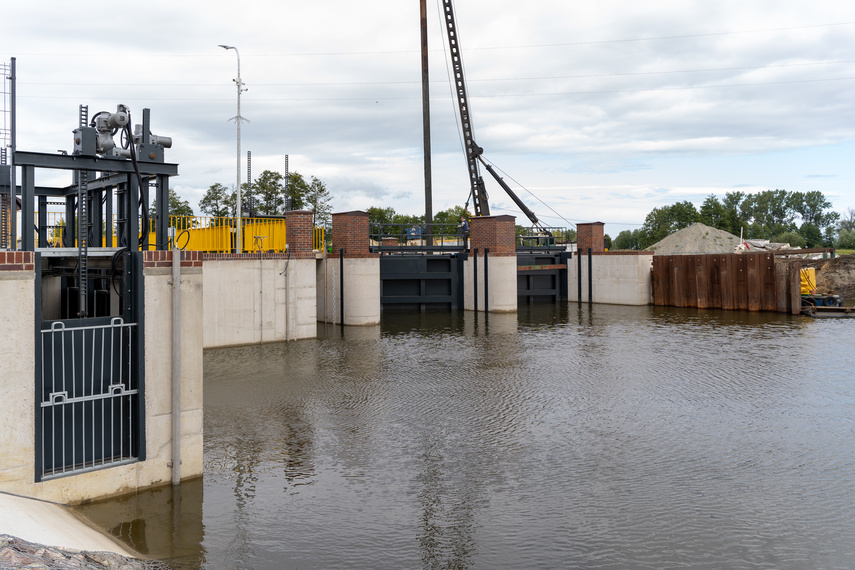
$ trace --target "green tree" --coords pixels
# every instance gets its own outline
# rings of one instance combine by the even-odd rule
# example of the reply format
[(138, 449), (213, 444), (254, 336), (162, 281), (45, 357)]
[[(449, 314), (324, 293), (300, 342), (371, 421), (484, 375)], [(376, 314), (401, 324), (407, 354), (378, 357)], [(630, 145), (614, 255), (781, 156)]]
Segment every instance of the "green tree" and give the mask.
[(807, 243), (805, 239), (800, 233), (793, 231), (783, 233), (771, 236), (770, 241), (774, 243), (787, 243), (792, 247), (806, 247)]
[(624, 230), (619, 233), (615, 239), (613, 244), (615, 250), (641, 250), (639, 238), (640, 231), (637, 229), (635, 230)]
[(369, 224), (390, 224), (394, 223), (395, 211), (392, 207), (381, 208), (372, 206), (366, 209), (366, 211), (369, 217)]
[(821, 230), (814, 224), (810, 223), (804, 223), (799, 229), (799, 234), (806, 240), (806, 247), (811, 248), (818, 247), (822, 247), (823, 243), (823, 238)]
[(307, 208), (307, 197), (311, 191), (310, 185), (300, 173), (296, 172), (290, 172), (288, 181), (287, 194), (290, 199), (290, 209), (295, 210), (301, 210)]
[[(179, 216), (190, 217), (194, 216), (194, 212), (188, 201), (182, 200), (173, 188), (169, 188), (168, 193), (168, 212), (167, 214), (170, 218), (174, 216)], [(149, 216), (152, 223), (157, 218), (157, 205), (156, 199), (152, 201), (149, 211)], [(177, 221), (170, 219), (170, 226), (186, 225), (186, 223), (181, 223)]]
[(286, 212), (286, 190), (284, 184), (284, 176), (280, 173), (269, 170), (264, 170), (253, 182), (251, 195), (254, 200), (254, 212), (258, 214), (267, 215), (277, 215)]
[(331, 213), (332, 209), (330, 204), (331, 198), (325, 184), (317, 178), (312, 175), (307, 194), (305, 197), (306, 205), (305, 207), (313, 212), (314, 222), (315, 225), (327, 225), (331, 220)]
[(611, 238), (608, 234), (604, 234), (604, 247), (607, 251), (612, 249), (612, 240)]
[(724, 229), (726, 222), (727, 211), (724, 205), (718, 199), (715, 195), (710, 194), (703, 202), (699, 210), (699, 221), (704, 224), (719, 229)]
[(227, 217), (234, 214), (235, 202), (234, 192), (230, 192), (225, 186), (219, 183), (216, 183), (210, 186), (202, 198), (199, 202), (199, 207), (202, 212), (214, 217)]
[(767, 228), (767, 233), (778, 233), (775, 231), (787, 231), (795, 228), (793, 224), (795, 217), (795, 211), (792, 207), (793, 200), (787, 191), (778, 189), (747, 195), (740, 206), (740, 211), (745, 222)]
[(790, 196), (791, 206), (794, 211), (798, 213), (802, 220), (803, 224), (811, 224), (821, 229), (837, 223), (840, 218), (840, 213), (829, 211), (832, 205), (821, 192), (817, 191), (805, 192), (793, 192)]
[(433, 216), (433, 220), (437, 227), (434, 233), (456, 233), (456, 227), (460, 222), (460, 217), (465, 217), (468, 221), (471, 217), (464, 207), (460, 206), (456, 206), (439, 212)]
[(834, 247), (840, 249), (855, 249), (855, 229), (840, 229), (837, 239), (834, 244)]
[(656, 243), (676, 231), (689, 226), (698, 221), (699, 214), (691, 202), (685, 201), (668, 206), (656, 208), (647, 215), (639, 236), (639, 241), (642, 248)]

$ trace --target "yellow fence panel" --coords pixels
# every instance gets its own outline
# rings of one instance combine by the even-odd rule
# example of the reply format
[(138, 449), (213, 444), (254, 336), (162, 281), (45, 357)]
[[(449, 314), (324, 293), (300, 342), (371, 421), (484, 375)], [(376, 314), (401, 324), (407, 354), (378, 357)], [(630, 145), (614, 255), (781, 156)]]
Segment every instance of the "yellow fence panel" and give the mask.
[[(237, 217), (170, 216), (170, 227), (175, 228), (175, 235), (169, 244), (161, 244), (170, 247), (176, 246), (183, 250), (228, 253), (233, 251)], [(285, 220), (272, 218), (242, 218), (242, 252), (287, 252), (287, 230)], [(65, 230), (65, 222), (61, 212), (48, 212), (49, 242), (52, 248), (61, 246), (61, 237)], [(313, 227), (313, 250), (323, 250), (325, 241), (325, 230), (323, 226)], [(148, 250), (157, 250), (155, 227), (156, 219), (149, 219)], [(119, 247), (115, 236), (116, 220), (115, 214), (112, 221), (113, 234), (112, 245), (108, 245), (106, 237), (101, 238), (101, 247)], [(76, 237), (73, 241), (76, 247)]]

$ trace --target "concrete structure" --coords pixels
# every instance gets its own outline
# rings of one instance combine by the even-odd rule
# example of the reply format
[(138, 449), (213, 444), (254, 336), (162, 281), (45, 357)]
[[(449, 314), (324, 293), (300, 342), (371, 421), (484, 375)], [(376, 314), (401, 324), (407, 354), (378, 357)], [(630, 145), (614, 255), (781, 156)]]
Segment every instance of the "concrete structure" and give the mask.
[[(91, 471), (35, 483), (36, 432), (35, 427), (35, 343), (35, 268), (33, 252), (0, 252), (0, 324), (4, 338), (13, 339), (16, 357), (0, 359), (0, 387), (6, 396), (0, 401), (0, 431), (3, 435), (3, 443), (0, 447), (0, 491), (65, 504), (75, 504), (99, 498), (130, 493), (142, 488), (170, 483), (172, 475), (172, 391), (171, 387), (172, 299), (171, 252), (144, 252), (144, 259), (146, 372), (145, 405), (146, 460), (134, 463)], [(181, 479), (202, 476), (202, 294), (202, 253), (184, 252), (182, 256), (180, 294), (182, 331), (181, 344)]]
[(0, 534), (7, 534), (31, 542), (65, 549), (114, 552), (126, 556), (136, 556), (129, 549), (122, 545), (115, 539), (87, 525), (66, 507), (46, 502), (0, 493)]
[[(515, 217), (508, 215), (475, 217), (470, 220), (470, 256), (464, 264), (464, 306), (466, 310), (484, 311), (486, 306), (487, 312), (517, 312), (517, 263), (515, 241)], [(476, 307), (476, 289), (478, 302)]]
[(209, 348), (266, 342), (274, 342), (316, 337), (316, 312), (315, 259), (289, 259), (288, 254), (260, 254), (207, 254), (203, 266), (203, 275), (204, 347)]
[[(591, 256), (592, 295), (590, 301), (596, 303), (633, 305), (645, 305), (652, 304), (651, 270), (654, 252), (644, 251), (640, 252), (602, 252)], [(571, 258), (568, 270), (568, 301), (579, 302), (579, 290), (578, 285), (581, 279), (582, 289), (581, 301), (589, 302), (588, 271), (588, 257), (586, 253), (581, 253), (581, 276), (579, 272), (578, 257)]]
[[(374, 325), (380, 323), (380, 273), (379, 254), (369, 252), (369, 222), (367, 213), (360, 211), (332, 214), (332, 252), (322, 261), (316, 272), (317, 290), (323, 292), (323, 302), (318, 304), (317, 317), (319, 321), (350, 325)], [(344, 250), (343, 259), (340, 253)]]

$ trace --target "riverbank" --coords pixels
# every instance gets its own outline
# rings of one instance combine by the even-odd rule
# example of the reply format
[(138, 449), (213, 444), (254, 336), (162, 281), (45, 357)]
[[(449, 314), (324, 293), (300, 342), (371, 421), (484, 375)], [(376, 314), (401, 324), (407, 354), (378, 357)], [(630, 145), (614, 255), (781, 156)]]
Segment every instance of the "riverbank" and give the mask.
[(107, 535), (93, 528), (72, 513), (67, 507), (43, 501), (0, 493), (0, 568), (15, 568), (41, 561), (48, 568), (89, 568), (110, 567), (110, 560), (127, 564), (132, 568), (149, 567), (148, 563), (140, 561), (138, 566), (130, 559), (134, 554)]

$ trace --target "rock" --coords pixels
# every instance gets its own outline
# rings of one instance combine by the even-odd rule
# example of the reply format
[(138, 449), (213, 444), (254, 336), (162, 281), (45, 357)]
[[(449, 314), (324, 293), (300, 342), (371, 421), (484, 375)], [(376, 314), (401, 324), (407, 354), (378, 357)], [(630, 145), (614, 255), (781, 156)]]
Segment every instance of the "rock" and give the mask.
[(75, 569), (88, 570), (114, 569), (119, 570), (168, 570), (168, 565), (158, 561), (148, 561), (128, 558), (115, 553), (66, 550), (42, 545), (30, 542), (8, 535), (0, 535), (0, 569), (65, 570)]

